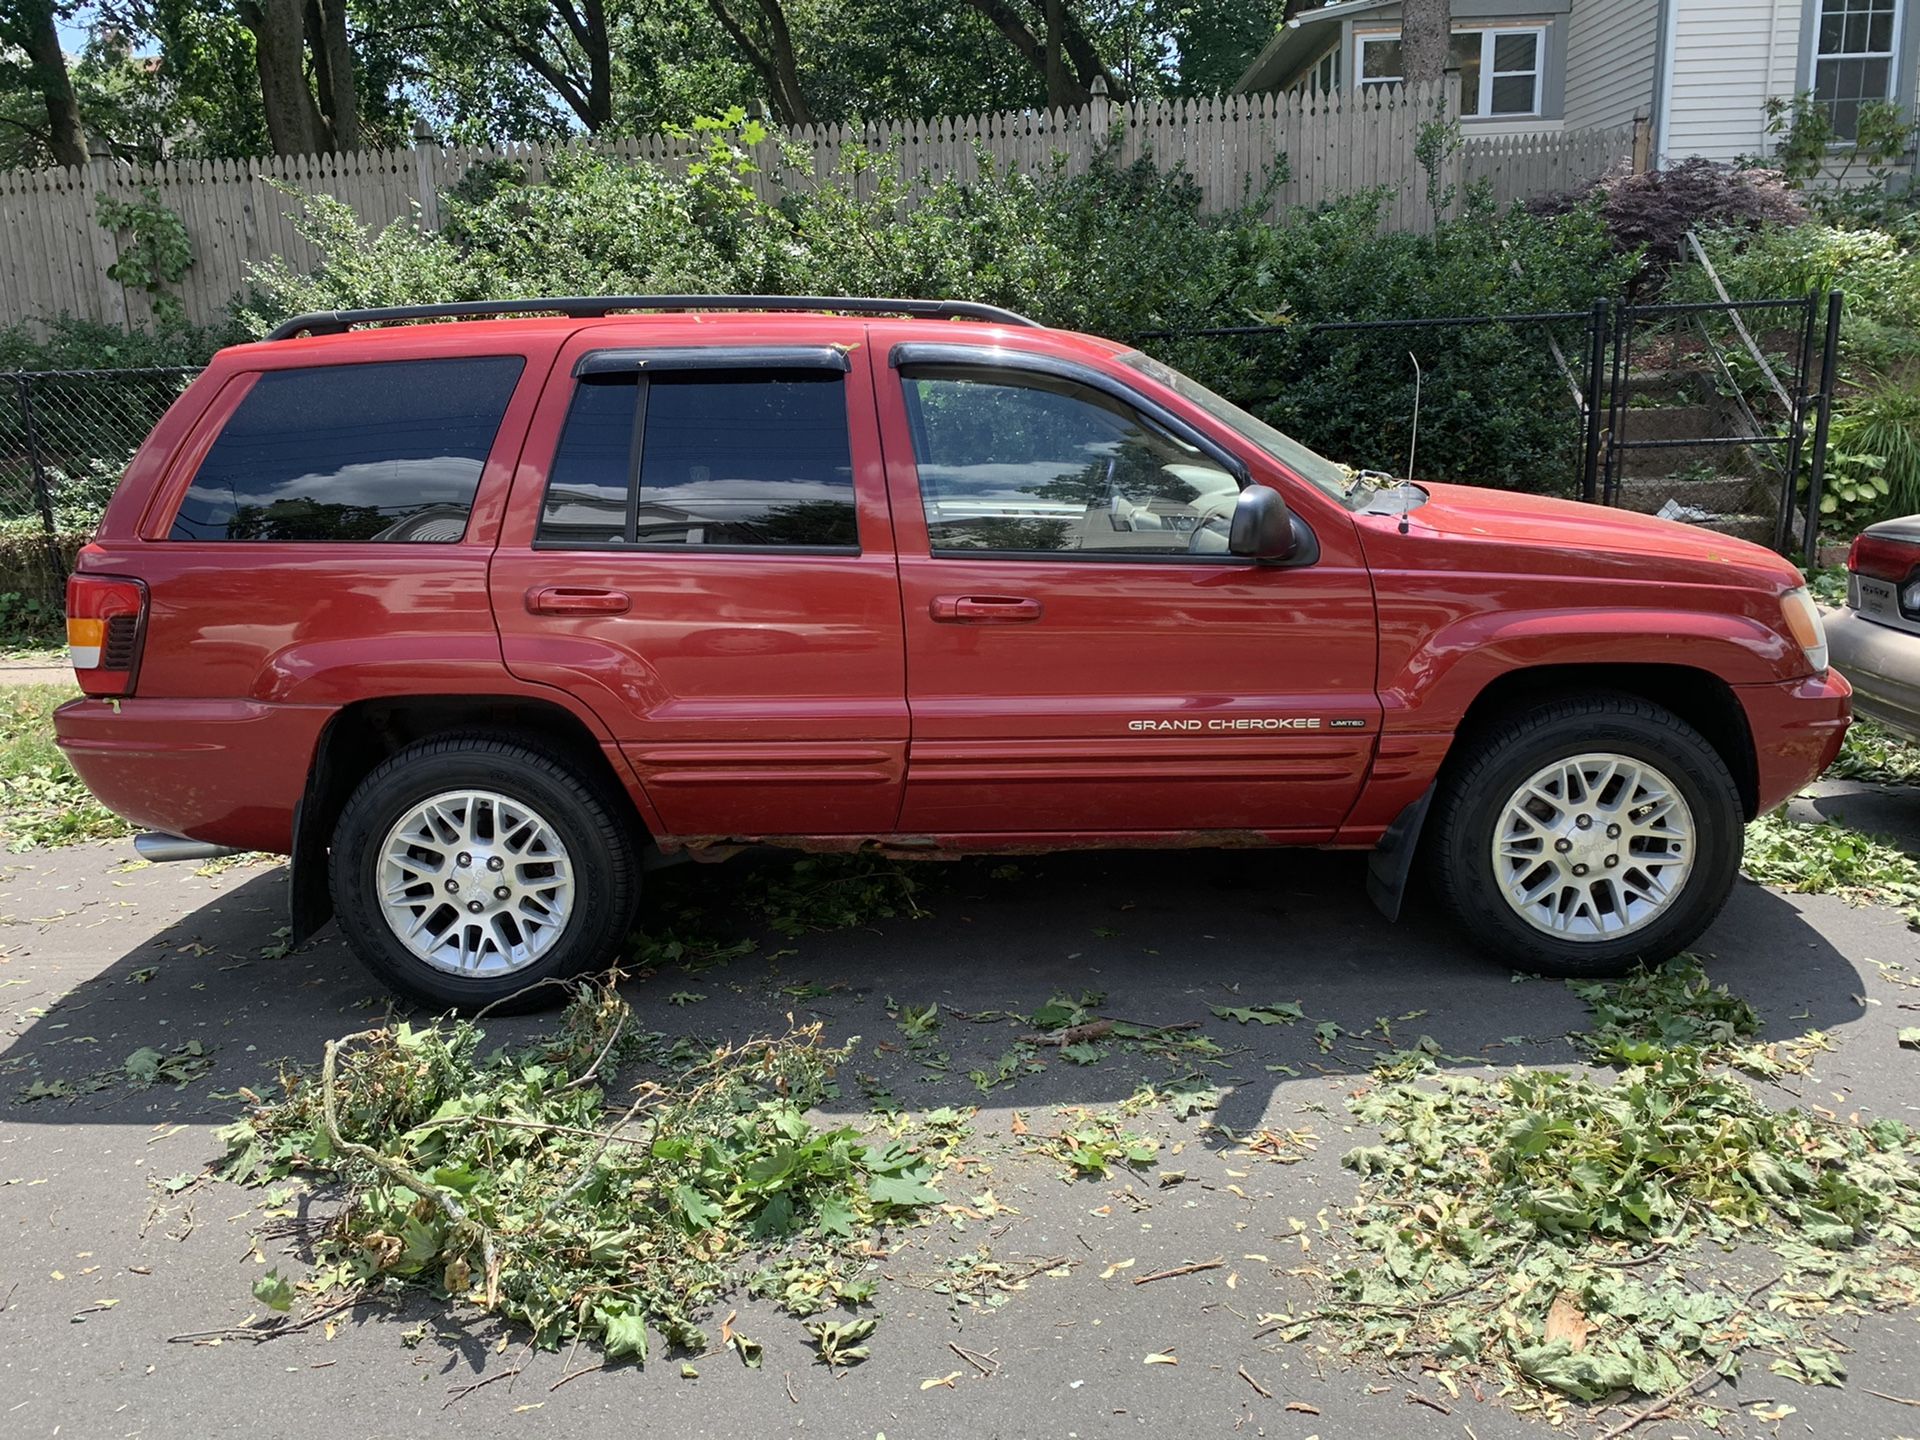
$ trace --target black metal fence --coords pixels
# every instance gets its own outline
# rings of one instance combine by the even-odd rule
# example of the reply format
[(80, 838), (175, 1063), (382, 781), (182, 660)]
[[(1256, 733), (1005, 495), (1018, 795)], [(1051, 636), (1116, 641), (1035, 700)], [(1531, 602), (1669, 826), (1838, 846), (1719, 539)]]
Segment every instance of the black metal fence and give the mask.
[(41, 615), (57, 617), (63, 598), (65, 576), (73, 550), (89, 536), (128, 459), (197, 370), (194, 366), (145, 369), (0, 373), (0, 607), (17, 623)]

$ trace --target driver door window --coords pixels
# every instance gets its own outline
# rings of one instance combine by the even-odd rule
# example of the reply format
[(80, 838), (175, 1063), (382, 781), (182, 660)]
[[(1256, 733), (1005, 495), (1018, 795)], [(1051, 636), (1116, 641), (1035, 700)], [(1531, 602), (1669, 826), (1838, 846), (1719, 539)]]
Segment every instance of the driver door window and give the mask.
[(1158, 427), (1124, 403), (1089, 387), (1039, 374), (925, 366), (901, 377), (931, 549), (936, 556), (1095, 554), (1156, 555), (1223, 554), (1240, 482), (1205, 453)]

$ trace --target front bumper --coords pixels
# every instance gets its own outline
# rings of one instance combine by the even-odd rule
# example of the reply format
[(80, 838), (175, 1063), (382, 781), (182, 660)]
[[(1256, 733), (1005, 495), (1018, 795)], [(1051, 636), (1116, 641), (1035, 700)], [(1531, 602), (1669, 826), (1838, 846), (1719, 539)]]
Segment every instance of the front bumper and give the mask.
[(1832, 663), (1853, 684), (1858, 711), (1908, 739), (1920, 744), (1920, 635), (1869, 620), (1849, 609), (1823, 612)]
[(1839, 672), (1830, 668), (1826, 673), (1788, 682), (1734, 687), (1746, 714), (1755, 748), (1757, 813), (1765, 813), (1781, 804), (1828, 767), (1837, 756), (1852, 716), (1852, 688)]

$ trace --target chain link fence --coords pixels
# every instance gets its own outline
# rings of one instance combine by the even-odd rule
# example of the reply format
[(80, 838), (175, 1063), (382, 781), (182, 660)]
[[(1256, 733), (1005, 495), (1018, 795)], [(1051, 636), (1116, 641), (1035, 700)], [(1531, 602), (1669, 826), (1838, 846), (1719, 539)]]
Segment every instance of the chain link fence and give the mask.
[(174, 399), (198, 372), (194, 366), (144, 369), (0, 372), (0, 631), (20, 636), (44, 632), (57, 639), (64, 596), (64, 580), (75, 551), (89, 538), (128, 460)]

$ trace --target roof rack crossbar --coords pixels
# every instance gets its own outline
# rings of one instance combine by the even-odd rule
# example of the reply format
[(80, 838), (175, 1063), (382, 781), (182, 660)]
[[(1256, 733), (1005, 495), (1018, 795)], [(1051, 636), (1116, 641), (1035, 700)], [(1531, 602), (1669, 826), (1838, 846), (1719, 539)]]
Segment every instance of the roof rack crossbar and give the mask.
[(265, 338), (274, 342), (302, 335), (343, 334), (355, 326), (421, 320), (552, 314), (583, 318), (601, 318), (619, 311), (814, 311), (907, 316), (940, 319), (974, 319), (1037, 328), (1039, 322), (1004, 308), (973, 301), (855, 297), (723, 295), (642, 295), (602, 297), (538, 297), (314, 312), (293, 317), (273, 329)]

